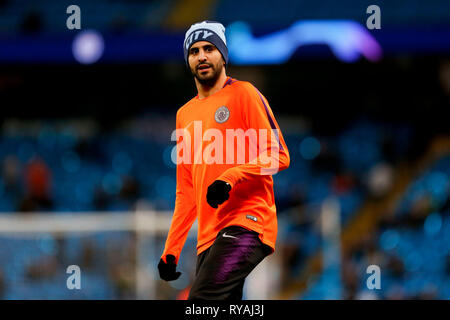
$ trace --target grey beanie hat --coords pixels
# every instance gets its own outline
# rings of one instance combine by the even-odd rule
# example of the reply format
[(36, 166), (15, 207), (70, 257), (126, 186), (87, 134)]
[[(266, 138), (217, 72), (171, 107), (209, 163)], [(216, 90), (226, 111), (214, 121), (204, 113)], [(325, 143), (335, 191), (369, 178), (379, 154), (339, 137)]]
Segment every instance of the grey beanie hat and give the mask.
[(184, 43), (183, 44), (184, 56), (187, 67), (189, 68), (188, 57), (190, 47), (196, 42), (203, 41), (207, 41), (215, 45), (222, 55), (224, 59), (226, 64), (228, 64), (228, 49), (226, 43), (225, 31), (225, 27), (221, 23), (214, 21), (210, 21), (206, 20), (198, 23), (193, 24), (188, 30), (185, 35)]

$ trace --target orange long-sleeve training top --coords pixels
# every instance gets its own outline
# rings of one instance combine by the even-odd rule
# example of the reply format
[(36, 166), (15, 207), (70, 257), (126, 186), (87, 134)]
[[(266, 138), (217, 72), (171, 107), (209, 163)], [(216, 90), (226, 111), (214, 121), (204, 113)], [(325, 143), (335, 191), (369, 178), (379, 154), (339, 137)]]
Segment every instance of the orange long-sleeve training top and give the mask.
[[(161, 259), (165, 260), (166, 255), (171, 254), (175, 256), (177, 263), (189, 231), (196, 218), (198, 218), (197, 245), (197, 255), (212, 245), (219, 231), (227, 226), (236, 225), (258, 232), (261, 241), (271, 247), (274, 252), (277, 233), (277, 223), (272, 174), (287, 168), (290, 162), (289, 153), (280, 129), (267, 100), (251, 83), (228, 77), (222, 89), (210, 96), (200, 99), (196, 96), (179, 109), (176, 116), (177, 141), (176, 194), (175, 207), (170, 228)], [(216, 180), (224, 180), (232, 186), (229, 199), (214, 210), (206, 201), (207, 187)]]

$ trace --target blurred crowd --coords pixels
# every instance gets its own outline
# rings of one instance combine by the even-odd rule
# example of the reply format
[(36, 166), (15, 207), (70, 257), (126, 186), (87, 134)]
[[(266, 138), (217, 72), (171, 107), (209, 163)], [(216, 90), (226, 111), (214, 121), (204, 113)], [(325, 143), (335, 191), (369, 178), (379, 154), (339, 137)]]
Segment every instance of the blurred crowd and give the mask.
[[(6, 125), (0, 143), (2, 171), (0, 182), (0, 206), (4, 213), (45, 211), (60, 215), (66, 212), (117, 211), (132, 211), (144, 201), (147, 208), (170, 211), (173, 207), (175, 184), (175, 166), (170, 160), (170, 151), (173, 146), (169, 140), (172, 118), (158, 119), (159, 127), (150, 130), (144, 116), (115, 131), (101, 134), (86, 134), (89, 130), (77, 130), (66, 124), (63, 131), (44, 122), (37, 126), (34, 134), (23, 134), (24, 130), (12, 130), (17, 124)], [(300, 133), (290, 129), (289, 119), (279, 118), (291, 156), (291, 168), (275, 175), (275, 190), (280, 221), (278, 247), (281, 254), (281, 289), (300, 276), (307, 262), (323, 248), (319, 217), (323, 201), (331, 196), (337, 198), (340, 209), (340, 222), (343, 229), (357, 217), (366, 201), (384, 202), (392, 191), (398, 166), (416, 163), (425, 152), (428, 144), (414, 143), (414, 130), (406, 126), (391, 126), (362, 119), (335, 136), (321, 136), (305, 129)], [(50, 235), (32, 240), (4, 238), (2, 261), (8, 260), (8, 254), (16, 256), (7, 263), (2, 263), (0, 282), (4, 298), (16, 297), (25, 292), (11, 283), (37, 282), (42, 284), (47, 280), (66, 276), (61, 274), (61, 267), (75, 260), (94, 279), (89, 281), (95, 287), (87, 297), (110, 298), (133, 298), (135, 285), (135, 240), (132, 234), (111, 234), (86, 237), (61, 237)], [(441, 161), (439, 168), (426, 173), (421, 191), (414, 191), (396, 210), (403, 213), (387, 215), (371, 233), (360, 235), (361, 243), (342, 258), (342, 298), (350, 299), (372, 297), (365, 289), (363, 266), (370, 264), (380, 264), (387, 289), (377, 298), (442, 297), (446, 294), (431, 286), (407, 291), (400, 280), (410, 277), (407, 263), (418, 263), (410, 257), (406, 260), (392, 248), (401, 245), (399, 240), (389, 240), (394, 231), (400, 239), (402, 230), (414, 230), (423, 227), (431, 213), (442, 212), (440, 234), (445, 234), (444, 226), (449, 222), (443, 215), (448, 213), (448, 177), (450, 170), (449, 162)], [(314, 293), (314, 281), (310, 282), (309, 292), (304, 293), (303, 298), (323, 298), (323, 293)], [(166, 298), (174, 298), (181, 288), (169, 287), (161, 290)], [(444, 251), (437, 261), (448, 264), (448, 251)], [(30, 255), (33, 246), (40, 248), (41, 256)], [(22, 247), (24, 252), (18, 255), (9, 249)], [(449, 273), (447, 266), (444, 273), (439, 273), (440, 279)], [(410, 190), (417, 188), (412, 178)], [(420, 229), (416, 237), (425, 236)], [(423, 259), (419, 254), (415, 259)]]

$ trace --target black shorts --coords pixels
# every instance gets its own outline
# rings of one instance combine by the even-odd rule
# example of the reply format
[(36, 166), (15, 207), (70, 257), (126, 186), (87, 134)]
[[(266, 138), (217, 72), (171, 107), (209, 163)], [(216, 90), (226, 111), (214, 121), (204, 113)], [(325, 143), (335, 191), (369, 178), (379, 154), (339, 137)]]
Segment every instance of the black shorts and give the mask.
[(190, 291), (188, 300), (242, 300), (243, 290), (245, 279), (252, 270), (267, 256), (272, 252), (272, 248), (267, 245), (262, 243), (258, 236), (258, 233), (239, 226), (230, 226), (221, 230), (218, 235), (212, 246), (197, 256), (196, 277)]

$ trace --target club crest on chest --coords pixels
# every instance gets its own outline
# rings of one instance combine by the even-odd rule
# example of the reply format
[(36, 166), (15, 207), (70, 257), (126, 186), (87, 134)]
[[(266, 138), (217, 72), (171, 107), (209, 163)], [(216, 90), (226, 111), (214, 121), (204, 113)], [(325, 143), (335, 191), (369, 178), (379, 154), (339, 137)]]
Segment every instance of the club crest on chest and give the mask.
[(230, 113), (229, 109), (225, 106), (222, 106), (218, 108), (215, 113), (215, 121), (218, 123), (223, 123), (225, 122), (229, 119)]

